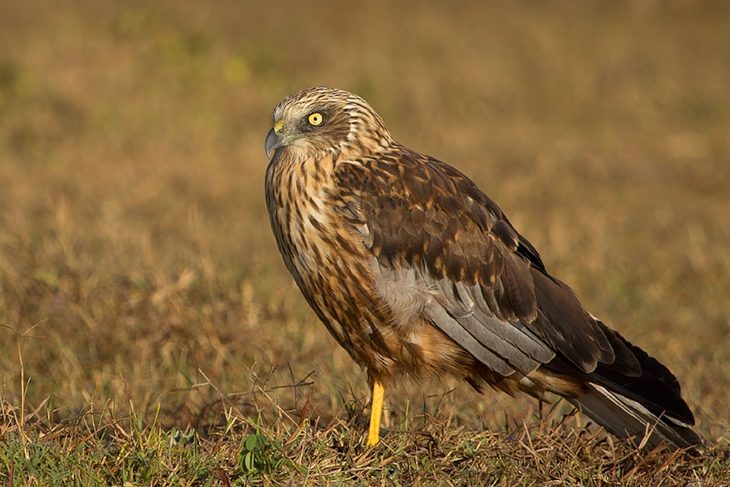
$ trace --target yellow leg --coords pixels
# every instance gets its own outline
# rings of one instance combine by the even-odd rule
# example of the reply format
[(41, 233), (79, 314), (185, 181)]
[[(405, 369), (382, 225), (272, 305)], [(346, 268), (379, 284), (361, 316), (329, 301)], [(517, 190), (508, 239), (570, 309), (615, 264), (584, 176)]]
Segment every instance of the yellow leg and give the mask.
[(379, 437), (384, 395), (384, 387), (380, 382), (374, 381), (373, 386), (370, 421), (367, 442), (367, 446), (375, 446), (379, 441)]

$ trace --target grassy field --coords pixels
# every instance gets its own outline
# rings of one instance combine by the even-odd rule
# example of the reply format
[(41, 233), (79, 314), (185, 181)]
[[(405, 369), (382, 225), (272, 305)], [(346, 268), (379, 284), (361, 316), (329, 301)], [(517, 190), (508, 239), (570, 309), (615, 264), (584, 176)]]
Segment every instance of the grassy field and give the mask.
[[(504, 3), (342, 2), (210, 2), (15, 2), (0, 2), (0, 485), (290, 485), (352, 482), (358, 485), (730, 485), (730, 7), (721, 1)], [(698, 429), (715, 445), (700, 459), (659, 452), (641, 455), (592, 426), (562, 403), (539, 405), (527, 398), (510, 398), (491, 391), (482, 397), (455, 380), (405, 385), (387, 395), (389, 431), (376, 449), (363, 448), (369, 393), (363, 375), (310, 312), (280, 260), (268, 223), (263, 196), (264, 140), (273, 106), (290, 91), (321, 83), (359, 92), (379, 111), (398, 140), (460, 167), (500, 204), (519, 230), (539, 248), (549, 269), (572, 286), (590, 310), (673, 369), (698, 420)]]

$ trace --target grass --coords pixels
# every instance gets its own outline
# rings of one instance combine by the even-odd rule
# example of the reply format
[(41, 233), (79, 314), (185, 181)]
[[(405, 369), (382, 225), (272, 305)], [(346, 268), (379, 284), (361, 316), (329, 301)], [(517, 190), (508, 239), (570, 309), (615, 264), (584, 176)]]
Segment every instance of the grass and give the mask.
[[(0, 483), (14, 485), (285, 485), (341, 483), (397, 485), (730, 485), (730, 197), (730, 91), (729, 10), (723, 2), (457, 4), (376, 1), (353, 4), (277, 2), (275, 7), (222, 0), (211, 6), (190, 2), (80, 2), (71, 7), (49, 2), (0, 3), (0, 394)], [(363, 375), (318, 323), (283, 267), (268, 226), (263, 197), (264, 141), (272, 106), (293, 89), (324, 83), (361, 93), (377, 108), (398, 140), (459, 166), (502, 206), (516, 226), (537, 246), (550, 270), (573, 286), (588, 308), (673, 369), (698, 419), (698, 430), (714, 444), (706, 455), (695, 459), (660, 451), (642, 455), (593, 427), (563, 404), (545, 405), (489, 392), (483, 397), (451, 379), (387, 390), (388, 432), (376, 450), (362, 447), (369, 395)]]

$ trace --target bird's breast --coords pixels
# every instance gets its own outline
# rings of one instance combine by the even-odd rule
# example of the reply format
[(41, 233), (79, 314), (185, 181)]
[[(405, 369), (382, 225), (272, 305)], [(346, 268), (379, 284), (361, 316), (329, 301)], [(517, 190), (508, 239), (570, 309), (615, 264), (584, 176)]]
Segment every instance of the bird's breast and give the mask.
[(267, 170), (266, 191), (270, 220), (280, 250), (288, 268), (306, 299), (337, 340), (359, 363), (368, 363), (369, 359), (363, 356), (377, 319), (369, 309), (374, 309), (371, 272), (366, 263), (366, 249), (362, 233), (355, 230), (336, 209), (341, 206), (334, 180), (326, 176), (332, 174), (334, 162), (329, 159), (272, 165)]
[(293, 265), (301, 275), (321, 273), (326, 267), (334, 265), (341, 259), (344, 249), (353, 254), (355, 242), (349, 242), (342, 221), (333, 209), (333, 181), (321, 174), (330, 172), (331, 159), (316, 160), (308, 159), (298, 163), (281, 164), (269, 169), (267, 176), (267, 199), (272, 225), (280, 245), (292, 261), (286, 265)]

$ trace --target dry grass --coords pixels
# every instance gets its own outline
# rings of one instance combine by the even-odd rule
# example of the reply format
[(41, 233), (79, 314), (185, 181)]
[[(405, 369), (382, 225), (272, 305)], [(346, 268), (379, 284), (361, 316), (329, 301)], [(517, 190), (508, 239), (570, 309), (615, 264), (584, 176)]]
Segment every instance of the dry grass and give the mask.
[[(274, 7), (230, 1), (203, 6), (197, 2), (132, 3), (88, 0), (66, 6), (52, 2), (0, 2), (0, 345), (0, 483), (26, 484), (281, 484), (322, 483), (472, 485), (730, 485), (730, 250), (730, 62), (730, 11), (724, 3), (660, 2), (460, 4), (363, 2), (347, 3), (276, 2)], [(269, 230), (263, 202), (264, 139), (272, 106), (291, 90), (322, 83), (350, 89), (372, 101), (399, 140), (458, 165), (499, 202), (518, 228), (541, 250), (549, 269), (572, 285), (590, 309), (668, 365), (679, 375), (701, 432), (718, 446), (695, 460), (663, 453), (640, 456), (566, 411), (490, 393), (483, 397), (453, 381), (404, 387), (387, 395), (391, 430), (377, 450), (364, 450), (362, 438), (368, 395), (363, 375), (317, 322), (284, 269)]]

